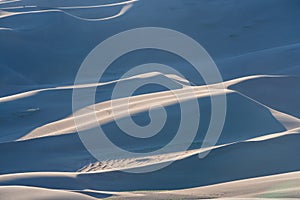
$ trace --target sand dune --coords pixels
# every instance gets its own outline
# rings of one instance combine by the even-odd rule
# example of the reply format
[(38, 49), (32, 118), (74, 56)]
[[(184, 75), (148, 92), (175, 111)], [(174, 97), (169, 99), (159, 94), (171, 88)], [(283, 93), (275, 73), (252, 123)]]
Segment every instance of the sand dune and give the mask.
[[(256, 111), (261, 112), (252, 115), (262, 115), (263, 112), (269, 112), (269, 119), (274, 121), (273, 130), (271, 129), (265, 133), (268, 133), (277, 132), (284, 129), (276, 129), (275, 122), (274, 120), (278, 120), (285, 128), (290, 129), (299, 127), (299, 119), (297, 118), (270, 108), (254, 100), (243, 94), (236, 93), (232, 90), (220, 91), (221, 92), (229, 93), (228, 95), (229, 101), (229, 105), (235, 105), (236, 104), (245, 105), (243, 112), (240, 108), (236, 108), (229, 106), (228, 114), (231, 120), (230, 123), (234, 123), (235, 116), (239, 114), (239, 122), (236, 123), (238, 127), (243, 126), (240, 124), (243, 114), (245, 118), (244, 120), (246, 123), (250, 113)], [(132, 114), (137, 113), (142, 113), (148, 110), (152, 106), (157, 104), (168, 106), (168, 105), (177, 104), (175, 95), (169, 91), (155, 92), (157, 93), (139, 95), (131, 99), (130, 108), (129, 112)], [(71, 116), (39, 127), (27, 133), (18, 140), (31, 139), (46, 136), (74, 133), (76, 130), (73, 117)], [(98, 117), (98, 122), (101, 124), (107, 124), (113, 120), (113, 119), (124, 118), (124, 113), (126, 116), (127, 110), (127, 99), (115, 100), (120, 108), (117, 113), (112, 114), (109, 110), (111, 109), (111, 101), (105, 101), (95, 105), (96, 113)], [(11, 99), (14, 101), (19, 101), (26, 97), (35, 98), (36, 93), (46, 93), (46, 96), (53, 96), (53, 92), (59, 91), (60, 96), (65, 90), (69, 91), (72, 87), (60, 87), (51, 89), (37, 90), (33, 91), (1, 98), (0, 101), (5, 102)], [(219, 91), (218, 91), (214, 94), (204, 86), (196, 86), (198, 87), (191, 86), (195, 93), (185, 97), (186, 101), (190, 98), (194, 98), (194, 94), (202, 104), (207, 104), (207, 97), (211, 95), (218, 95)], [(43, 108), (38, 106), (39, 110), (30, 110), (24, 113), (19, 113), (19, 115), (28, 115), (41, 112)], [(90, 123), (82, 124), (82, 129), (92, 128), (98, 126), (98, 123), (92, 122)], [(250, 104), (257, 108), (247, 114), (246, 107), (250, 106)], [(227, 132), (232, 132), (235, 130), (229, 123)], [(111, 87), (114, 82), (108, 84), (102, 83), (103, 87)], [(252, 128), (244, 124), (245, 131), (249, 132)], [(233, 84), (240, 80), (235, 81), (229, 81), (224, 85)], [(267, 122), (267, 118), (265, 118), (263, 123), (256, 128), (260, 126), (263, 127)], [(183, 93), (185, 90), (189, 91), (189, 89), (184, 87), (181, 89)], [(151, 79), (160, 78), (160, 76), (156, 77), (150, 76)], [(94, 114), (93, 108), (91, 109), (90, 114)], [(126, 81), (133, 81), (136, 79), (127, 79)], [(248, 79), (255, 79), (258, 77), (250, 77)], [(178, 83), (178, 88), (182, 87), (182, 85)], [(90, 86), (77, 86), (84, 88)], [(177, 115), (175, 110), (172, 115)], [(265, 134), (261, 129), (260, 134)], [(13, 137), (12, 132), (9, 137)], [(255, 129), (252, 130), (257, 134)], [(80, 124), (77, 128), (81, 128)], [(226, 129), (227, 125), (225, 125), (225, 133)], [(18, 130), (18, 135), (21, 133)], [(201, 107), (208, 107), (204, 105)], [(82, 109), (89, 109), (88, 107)], [(267, 127), (270, 127), (268, 123)]]
[[(94, 200), (97, 198), (93, 198), (87, 195), (83, 195), (79, 193), (57, 190), (53, 190), (41, 188), (34, 187), (14, 186), (5, 186), (0, 188), (1, 195), (2, 195), (7, 199), (16, 199), (25, 200), (30, 199), (34, 200), (43, 199), (60, 199), (77, 200), (75, 199), (82, 200)], [(108, 195), (99, 195), (98, 198), (110, 196)]]
[[(255, 79), (250, 79), (231, 86), (229, 88), (233, 89), (246, 94), (250, 97), (253, 98), (262, 103), (280, 111), (294, 116), (299, 118), (299, 113), (297, 109), (298, 104), (296, 96), (299, 96), (299, 91), (295, 90), (295, 86), (299, 85), (300, 79), (298, 76), (289, 76), (275, 77), (269, 76), (271, 77), (262, 77)], [(262, 85), (258, 88), (253, 87), (253, 85)]]
[[(298, 146), (297, 142), (299, 131), (297, 131), (293, 134), (287, 134), (277, 137), (259, 141), (252, 141), (233, 144), (217, 148), (210, 153), (209, 156), (203, 159), (199, 159), (197, 155), (192, 155), (176, 162), (172, 165), (162, 170), (154, 172), (150, 174), (130, 174), (123, 172), (114, 171), (91, 173), (53, 173), (45, 172), (2, 175), (0, 178), (1, 185), (14, 185), (33, 186), (53, 189), (72, 190), (82, 190), (86, 188), (97, 191), (157, 190), (163, 189), (164, 190), (187, 188), (203, 185), (207, 185), (236, 180), (249, 178), (258, 175), (263, 176), (299, 170), (299, 163), (298, 159), (290, 159), (297, 157)], [(253, 165), (250, 163), (261, 163), (264, 162), (264, 165)], [(195, 172), (193, 173), (186, 173), (183, 169)], [(106, 182), (114, 182), (107, 186)], [(158, 178), (165, 181), (157, 182)], [(239, 168), (235, 168), (231, 166), (239, 166)], [(258, 184), (257, 190), (261, 189)], [(240, 190), (235, 193), (244, 192)], [(215, 192), (219, 189), (217, 186)], [(112, 177), (118, 177), (117, 179)]]
[[(81, 199), (92, 200), (105, 198), (112, 199), (257, 199), (290, 198), (299, 199), (300, 175), (299, 147), (300, 133), (299, 87), (300, 81), (299, 1), (290, 0), (241, 1), (157, 0), (69, 0), (0, 0), (0, 199)], [(203, 79), (185, 59), (167, 52), (150, 49), (131, 52), (118, 58), (97, 82), (91, 82), (89, 78), (79, 85), (74, 85), (76, 74), (81, 64), (90, 51), (103, 40), (122, 31), (140, 27), (163, 27), (173, 29), (188, 35), (201, 44), (213, 58), (225, 82), (206, 85)], [(184, 118), (189, 119), (199, 108), (200, 114), (199, 127), (193, 138), (181, 137), (175, 148), (161, 153), (145, 154), (162, 148), (174, 138), (180, 122), (180, 109), (183, 103), (188, 108)], [(130, 156), (121, 154), (115, 149), (108, 149), (104, 141), (100, 141), (97, 151), (102, 153), (106, 159), (98, 160), (91, 155), (80, 139), (78, 131), (96, 132), (100, 127), (105, 131), (106, 137), (119, 147), (129, 152), (140, 153)], [(211, 117), (212, 97), (216, 98), (226, 95), (226, 116), (223, 131), (215, 144), (205, 140)], [(152, 123), (160, 113), (163, 106), (167, 115), (164, 126), (157, 135), (151, 137), (141, 130), (138, 134), (139, 138), (134, 138), (118, 127), (118, 123), (131, 120), (142, 127)], [(145, 63), (163, 63), (178, 71), (181, 75), (155, 70), (126, 77), (122, 77), (129, 69)], [(73, 113), (72, 106), (72, 93), (75, 88), (85, 92), (96, 88), (95, 104), (83, 105)], [(132, 95), (112, 97), (112, 90), (118, 85), (139, 85), (148, 82), (165, 82), (173, 88), (160, 87), (154, 84), (138, 88)], [(142, 171), (171, 162), (167, 167), (148, 173), (128, 173), (128, 171)], [(95, 121), (86, 120), (93, 115), (97, 116)], [(189, 143), (187, 150), (177, 150)], [(198, 107), (188, 106), (197, 101)], [(176, 94), (181, 97), (179, 102)], [(186, 131), (193, 129), (189, 126)]]
[(150, 193), (152, 192), (136, 192), (130, 197), (125, 196), (112, 198), (113, 199), (137, 199), (142, 197), (144, 199), (154, 199), (152, 198), (160, 199), (171, 198), (176, 199), (185, 198), (194, 199), (192, 198), (205, 199), (217, 198), (228, 199), (251, 199), (290, 198), (299, 198), (298, 189), (299, 191), (299, 172), (283, 174), (250, 179), (246, 179), (241, 181), (236, 181), (208, 186), (190, 189)]

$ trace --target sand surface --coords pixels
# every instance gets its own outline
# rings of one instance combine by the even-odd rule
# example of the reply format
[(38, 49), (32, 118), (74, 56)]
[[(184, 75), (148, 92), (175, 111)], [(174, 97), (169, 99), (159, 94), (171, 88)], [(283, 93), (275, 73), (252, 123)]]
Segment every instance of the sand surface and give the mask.
[[(300, 89), (300, 3), (296, 0), (207, 1), (202, 0), (51, 0), (0, 0), (0, 200), (76, 199), (80, 200), (113, 199), (272, 199), (300, 199), (300, 111), (299, 107)], [(123, 56), (113, 63), (99, 82), (86, 83), (74, 85), (76, 74), (85, 57), (94, 47), (107, 38), (122, 31), (139, 27), (163, 27), (177, 30), (191, 37), (204, 47), (216, 63), (224, 82), (206, 86), (203, 78), (195, 73), (186, 61), (171, 54), (149, 50), (134, 53)], [(145, 152), (162, 147), (169, 143), (178, 124), (179, 108), (181, 103), (188, 105), (193, 101), (198, 101), (201, 118), (198, 131), (188, 150), (127, 157), (123, 157), (100, 141), (98, 150), (108, 159), (99, 161), (91, 155), (82, 142), (77, 132), (89, 130), (96, 131), (101, 125), (109, 138), (124, 149), (134, 152)], [(137, 124), (147, 124), (149, 120), (149, 110), (158, 106), (167, 107), (169, 121), (160, 135), (144, 140), (128, 138), (115, 122), (127, 120), (133, 116)], [(218, 97), (226, 94), (227, 102), (226, 120), (220, 137), (213, 146), (204, 146), (205, 134), (209, 124), (211, 104), (210, 97)], [(117, 84), (137, 84), (149, 81), (156, 82), (165, 81), (174, 87), (169, 89), (151, 85), (139, 89), (130, 97), (111, 99), (111, 92)], [(155, 71), (142, 73), (127, 77), (121, 76), (132, 67), (143, 63), (163, 63), (181, 72), (186, 77)], [(96, 87), (95, 104), (84, 106), (72, 113), (72, 91), (76, 89), (86, 91)], [(165, 168), (148, 173), (129, 173), (125, 170), (143, 170), (169, 162), (174, 162)], [(189, 138), (182, 137), (179, 146), (189, 143)], [(98, 120), (94, 121), (83, 120), (95, 115)], [(175, 94), (181, 94), (183, 98), (178, 102)], [(74, 116), (82, 119), (76, 125)], [(189, 108), (187, 117), (195, 111)], [(198, 155), (209, 153), (204, 159)], [(117, 111), (113, 111), (112, 105), (117, 105)], [(142, 131), (140, 137), (147, 137)]]

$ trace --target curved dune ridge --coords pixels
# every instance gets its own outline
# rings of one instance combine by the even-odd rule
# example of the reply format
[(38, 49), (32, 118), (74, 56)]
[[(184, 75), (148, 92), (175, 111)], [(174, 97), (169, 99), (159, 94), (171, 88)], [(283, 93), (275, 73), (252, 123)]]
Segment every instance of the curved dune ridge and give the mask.
[[(77, 6), (54, 6), (54, 5), (49, 7), (44, 5), (43, 7), (43, 2), (39, 6), (39, 2), (33, 1), (35, 2), (25, 1), (24, 0), (24, 4), (20, 6), (2, 7), (1, 10), (5, 11), (7, 12), (2, 14), (2, 17), (6, 17), (10, 16), (26, 14), (33, 14), (43, 12), (61, 12), (76, 19), (88, 21), (100, 21), (112, 19), (121, 16), (127, 12), (130, 8), (132, 4), (138, 0), (131, 0), (129, 1), (120, 2), (114, 3), (97, 5)], [(120, 11), (116, 14), (107, 17), (99, 18), (82, 17), (75, 14), (72, 14), (72, 11), (80, 9), (81, 10), (85, 10), (87, 15), (92, 15), (94, 9), (114, 7), (116, 7), (117, 6), (121, 6), (121, 7)], [(6, 2), (10, 4), (15, 3), (13, 2)], [(81, 12), (81, 14), (86, 14), (83, 12)], [(18, 4), (22, 4), (19, 1)]]
[[(299, 159), (300, 121), (299, 99), (300, 95), (300, 48), (299, 3), (295, 1), (244, 1), (238, 3), (234, 0), (224, 1), (174, 0), (170, 1), (151, 0), (67, 0), (0, 0), (0, 199), (80, 199), (93, 200), (105, 198), (110, 199), (241, 199), (300, 198), (300, 163)], [(77, 72), (83, 60), (96, 45), (107, 38), (122, 31), (139, 27), (166, 27), (185, 33), (204, 46), (217, 65), (224, 82), (207, 85), (185, 60), (162, 51), (147, 50), (131, 52), (118, 58), (95, 84), (89, 80), (79, 86), (73, 84)], [(172, 140), (180, 122), (180, 104), (188, 105), (193, 101), (198, 102), (200, 113), (199, 128), (193, 140), (182, 138), (176, 147), (191, 144), (187, 150), (178, 152), (175, 148), (160, 154), (143, 155), (148, 152), (162, 148)], [(217, 98), (221, 95), (226, 95), (227, 103), (225, 124), (220, 137), (215, 145), (203, 146), (211, 115), (211, 97)], [(100, 141), (96, 150), (104, 155), (104, 160), (96, 160), (85, 147), (79, 137), (78, 131), (98, 131), (100, 126), (115, 145), (130, 152), (139, 152), (139, 156), (134, 157), (120, 154), (117, 150), (109, 149)], [(151, 123), (151, 116), (163, 107), (168, 115), (163, 130), (148, 139), (146, 133), (139, 133), (141, 138), (132, 137), (118, 127), (117, 123), (130, 119), (143, 127)], [(182, 75), (154, 71), (123, 78), (123, 73), (142, 63), (163, 63), (179, 71)], [(159, 87), (153, 84), (138, 88), (133, 95), (111, 98), (113, 89), (118, 85), (136, 85), (150, 81), (168, 83), (172, 88)], [(84, 105), (72, 113), (72, 89), (87, 91), (95, 90), (95, 104)], [(128, 173), (121, 170), (142, 171), (171, 162), (168, 167), (149, 173)], [(196, 111), (189, 107), (186, 118)], [(82, 119), (75, 125), (74, 115)], [(87, 120), (90, 116), (96, 116), (95, 121)], [(182, 96), (179, 101), (176, 94)]]
[[(94, 122), (86, 122), (86, 124), (77, 124), (75, 127), (73, 116), (53, 122), (37, 128), (19, 139), (21, 140), (47, 136), (58, 135), (76, 132), (76, 128), (79, 130), (89, 129), (99, 125), (108, 123), (113, 120), (124, 117), (129, 113), (131, 114), (147, 111), (153, 106), (159, 105), (164, 106), (177, 103), (177, 96), (171, 91), (166, 91), (150, 94), (144, 94), (131, 98), (128, 105), (128, 98), (114, 100), (116, 103), (109, 101), (103, 102), (83, 108), (89, 110), (90, 115), (96, 114), (98, 120)], [(187, 89), (184, 88), (180, 89), (185, 98), (181, 100), (187, 100), (191, 98), (204, 98), (213, 95), (225, 93), (239, 92), (237, 91), (228, 90), (222, 91), (213, 91), (208, 89), (207, 86), (187, 86)], [(287, 129), (291, 129), (299, 127), (300, 120), (297, 118), (270, 108), (258, 102), (243, 94), (242, 96), (258, 104), (257, 106), (265, 108)], [(26, 97), (30, 95), (33, 95), (39, 92), (64, 89), (71, 89), (67, 86), (51, 89), (46, 89), (28, 92), (18, 95), (14, 95), (2, 98), (0, 100), (5, 101), (8, 99), (17, 99)], [(239, 83), (240, 83), (241, 79), (230, 81), (223, 83), (228, 87), (233, 87)], [(118, 105), (117, 114), (116, 112), (112, 113), (112, 105)], [(245, 80), (260, 78), (263, 76), (253, 77), (248, 77), (242, 78)], [(151, 79), (155, 81), (156, 76), (150, 76)], [(74, 86), (84, 88), (89, 86), (84, 85), (80, 86)], [(193, 89), (194, 93), (190, 93), (190, 87)], [(146, 75), (141, 75), (136, 78), (142, 78)], [(178, 87), (182, 86), (179, 82)], [(100, 85), (108, 85), (104, 83)], [(271, 76), (265, 76), (266, 78)]]

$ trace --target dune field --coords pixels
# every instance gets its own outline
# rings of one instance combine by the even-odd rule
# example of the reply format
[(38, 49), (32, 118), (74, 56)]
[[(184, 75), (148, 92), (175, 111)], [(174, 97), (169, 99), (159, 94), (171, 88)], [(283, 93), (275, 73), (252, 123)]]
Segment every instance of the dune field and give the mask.
[[(148, 199), (300, 199), (300, 22), (300, 1), (292, 0), (122, 0), (0, 0), (0, 200), (46, 200)], [(87, 57), (97, 45), (109, 38), (124, 31), (142, 28), (138, 30), (158, 30), (144, 27), (157, 27), (183, 33), (201, 45), (212, 59), (201, 64), (202, 57), (193, 56), (189, 57), (193, 62), (172, 52), (151, 48), (138, 49), (121, 55), (106, 68), (101, 65), (96, 67), (104, 74), (96, 80), (94, 71), (80, 70), (84, 64), (89, 65)], [(104, 54), (97, 55), (97, 61), (105, 61), (111, 58), (109, 53), (123, 50), (123, 45), (144, 45), (151, 34), (125, 39), (103, 50)], [(193, 53), (193, 49), (181, 43), (170, 33), (170, 42), (153, 40), (153, 44), (168, 44), (184, 54)], [(222, 81), (208, 81), (206, 76), (198, 73), (193, 66), (199, 59), (204, 72), (209, 75), (214, 72), (210, 67), (213, 61)], [(98, 141), (89, 136), (100, 131), (105, 132)], [(137, 66), (142, 66), (143, 70), (132, 73), (126, 73)], [(136, 88), (130, 95), (125, 93), (129, 87)], [(92, 91), (95, 96), (87, 97)], [(79, 72), (83, 74), (78, 82)], [(220, 108), (213, 111), (214, 105)], [(114, 88), (120, 88), (115, 94)], [(131, 122), (138, 126), (133, 128)]]

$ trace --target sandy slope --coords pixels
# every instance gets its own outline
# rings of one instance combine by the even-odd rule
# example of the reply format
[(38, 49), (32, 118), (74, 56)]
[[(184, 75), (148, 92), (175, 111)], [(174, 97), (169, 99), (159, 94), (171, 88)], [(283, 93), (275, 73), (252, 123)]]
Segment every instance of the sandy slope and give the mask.
[[(300, 185), (299, 136), (300, 118), (299, 102), (300, 66), (300, 25), (299, 2), (295, 0), (238, 1), (158, 0), (122, 1), (74, 0), (70, 1), (48, 0), (0, 0), (0, 199), (97, 199), (101, 198), (124, 199), (145, 199), (254, 198), (300, 198), (299, 189)], [(148, 51), (130, 53), (114, 62), (100, 82), (80, 85), (72, 85), (79, 66), (89, 51), (100, 42), (112, 35), (124, 30), (144, 26), (160, 26), (180, 31), (192, 37), (204, 46), (214, 59), (224, 79), (225, 90), (214, 89), (209, 91), (202, 79), (185, 60), (164, 52)], [(75, 87), (85, 91), (97, 86), (96, 103), (80, 109), (89, 109), (95, 106), (98, 121), (112, 141), (130, 151), (146, 151), (159, 148), (168, 143), (173, 136), (178, 120), (178, 104), (173, 92), (182, 92), (185, 96), (181, 103), (188, 103), (195, 99), (199, 102), (201, 114), (200, 128), (189, 150), (185, 151), (130, 158), (116, 156), (116, 152), (99, 147), (107, 155), (107, 159), (99, 162), (88, 153), (77, 135), (72, 114), (72, 89)], [(115, 121), (129, 118), (126, 107), (128, 98), (114, 99), (120, 109), (113, 115), (111, 111), (111, 91), (116, 84), (137, 83), (141, 81), (168, 81), (175, 86), (174, 91), (154, 86), (142, 88), (131, 98), (129, 112), (140, 125), (148, 121), (150, 106), (166, 105), (169, 120), (161, 134), (144, 141), (130, 138), (117, 128)], [(210, 95), (215, 96), (227, 94), (227, 116), (222, 134), (216, 145), (205, 149), (200, 148), (209, 123), (210, 113)], [(126, 78), (120, 78), (124, 72), (136, 65), (150, 62), (164, 63), (180, 71), (185, 77), (157, 72), (148, 73)], [(176, 161), (171, 165), (158, 171), (144, 174), (129, 174), (119, 169), (140, 169), (158, 165), (170, 161)], [(97, 130), (98, 124), (89, 121), (78, 126), (82, 130)], [(211, 150), (207, 157), (200, 159), (197, 155)], [(192, 88), (195, 94), (188, 93)]]
[[(18, 199), (21, 200), (25, 200), (30, 199), (34, 200), (43, 199), (55, 199), (60, 200), (58, 199), (75, 200), (95, 200), (96, 198), (89, 197), (89, 196), (78, 193), (71, 192), (58, 190), (53, 190), (41, 188), (34, 187), (14, 186), (5, 186), (0, 188), (0, 192), (2, 197), (8, 200)], [(108, 196), (110, 195), (102, 195), (104, 196), (99, 195), (99, 198)]]
[[(283, 112), (294, 116), (299, 118), (299, 112), (295, 108), (299, 105), (296, 97), (300, 96), (300, 92), (294, 87), (300, 84), (300, 78), (296, 76), (286, 76), (278, 77), (270, 76), (268, 77), (259, 77), (255, 79), (249, 79), (245, 81), (229, 86), (229, 88), (233, 89), (246, 94), (250, 97), (260, 102), (273, 108)], [(259, 85), (262, 87), (255, 88), (254, 85)]]
[[(200, 160), (196, 154), (187, 157), (162, 170), (147, 174), (131, 174), (113, 171), (108, 172), (86, 173), (51, 173), (47, 172), (11, 174), (1, 176), (0, 181), (1, 185), (17, 185), (41, 187), (45, 188), (54, 189), (82, 191), (87, 188), (95, 191), (119, 191), (152, 190), (166, 190), (196, 187), (201, 185), (214, 184), (221, 182), (225, 182), (257, 176), (263, 176), (299, 170), (299, 160), (290, 158), (297, 158), (299, 147), (298, 142), (299, 134), (299, 130), (285, 133), (281, 136), (270, 137), (263, 140), (244, 142), (225, 146), (217, 148), (210, 153), (208, 157)], [(249, 187), (245, 187), (231, 195), (249, 195), (248, 192), (242, 193)], [(253, 186), (257, 193), (262, 189), (258, 184), (256, 188)], [(215, 193), (219, 193), (216, 185), (216, 189)], [(213, 193), (209, 189), (207, 194)], [(253, 165), (253, 163), (261, 163), (258, 165)], [(299, 186), (296, 181), (294, 186)], [(194, 173), (186, 173), (191, 170)], [(290, 195), (287, 191), (286, 195)]]
[(235, 181), (224, 183), (208, 186), (189, 189), (171, 191), (151, 192), (134, 192), (130, 197), (123, 195), (125, 196), (116, 197), (110, 199), (141, 199), (139, 198), (148, 199), (191, 199), (209, 199), (213, 198), (232, 199), (257, 199), (284, 198), (288, 199), (293, 198), (297, 199), (300, 198), (299, 193), (299, 172), (293, 172), (291, 173), (268, 176), (243, 180), (239, 181)]

